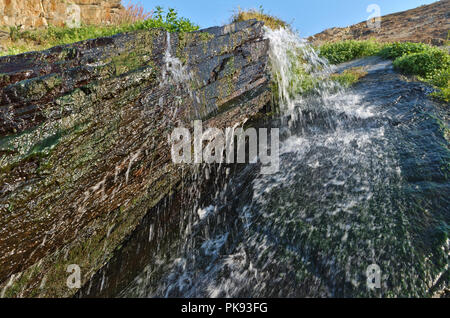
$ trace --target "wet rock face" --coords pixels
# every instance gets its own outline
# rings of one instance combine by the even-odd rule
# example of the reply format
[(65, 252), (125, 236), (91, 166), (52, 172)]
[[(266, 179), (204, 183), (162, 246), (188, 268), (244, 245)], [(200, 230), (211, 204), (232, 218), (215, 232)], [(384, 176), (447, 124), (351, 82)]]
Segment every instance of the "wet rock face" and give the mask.
[(57, 26), (61, 26), (65, 25), (71, 27), (79, 26), (81, 23), (88, 24), (99, 24), (111, 21), (120, 14), (123, 9), (121, 4), (121, 0), (0, 0), (0, 26), (22, 26), (26, 28), (36, 28), (45, 27), (50, 25)]
[(142, 31), (82, 42), (45, 51), (0, 58), (0, 290), (4, 296), (68, 296), (77, 291), (66, 288), (67, 264), (78, 264), (82, 270), (82, 284), (109, 260), (113, 252), (136, 227), (149, 210), (180, 185), (181, 166), (172, 165), (168, 136), (176, 126), (191, 127), (193, 119), (204, 119), (203, 125), (221, 128), (232, 126), (255, 114), (269, 104), (271, 98), (267, 65), (268, 44), (263, 35), (263, 25), (259, 22), (251, 21), (185, 34), (168, 34), (163, 30)]

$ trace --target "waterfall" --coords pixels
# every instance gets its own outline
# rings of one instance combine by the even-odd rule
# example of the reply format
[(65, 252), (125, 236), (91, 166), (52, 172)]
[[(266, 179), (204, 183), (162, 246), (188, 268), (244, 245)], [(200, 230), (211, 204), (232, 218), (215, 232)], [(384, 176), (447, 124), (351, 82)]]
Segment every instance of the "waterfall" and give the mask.
[(169, 83), (174, 84), (186, 84), (183, 86), (187, 87), (192, 77), (191, 73), (187, 69), (187, 67), (183, 64), (181, 60), (173, 56), (172, 53), (171, 35), (169, 31), (166, 34), (166, 40), (167, 44), (163, 60), (165, 64), (163, 70), (162, 76), (163, 80), (161, 84), (165, 84)]
[(335, 91), (339, 88), (337, 83), (330, 81), (328, 77), (332, 73), (334, 68), (324, 59), (320, 58), (316, 50), (309, 45), (307, 41), (291, 30), (282, 28), (275, 30), (265, 27), (265, 37), (270, 41), (269, 54), (272, 74), (276, 89), (280, 110), (283, 115), (293, 115), (295, 108), (305, 91), (301, 84), (308, 80), (321, 79), (314, 83), (313, 89), (317, 94), (322, 95), (329, 91)]
[[(288, 122), (286, 138), (282, 143), (280, 171), (273, 175), (261, 175), (257, 168), (249, 165), (218, 191), (207, 205), (195, 204), (193, 210), (186, 211), (179, 246), (171, 250), (170, 257), (154, 255), (154, 261), (119, 295), (138, 297), (365, 297), (427, 295), (429, 287), (442, 279), (449, 267), (440, 266), (448, 261), (448, 239), (436, 247), (444, 253), (432, 254), (418, 242), (417, 237), (427, 237), (430, 230), (422, 228), (422, 221), (414, 219), (419, 215), (439, 215), (445, 208), (445, 200), (431, 200), (443, 190), (426, 183), (410, 182), (404, 175), (414, 170), (414, 162), (420, 162), (420, 168), (438, 175), (439, 164), (421, 162), (408, 148), (425, 150), (433, 153), (440, 147), (437, 139), (421, 141), (419, 135), (428, 135), (435, 119), (421, 125), (413, 121), (407, 130), (391, 123), (414, 118), (410, 114), (422, 98), (421, 107), (432, 113), (427, 97), (408, 96), (401, 88), (409, 84), (408, 95), (415, 85), (391, 74), (391, 70), (378, 68), (379, 78), (376, 86), (369, 80), (353, 90), (345, 90), (329, 78), (336, 71), (307, 42), (291, 31), (266, 29), (266, 37), (270, 42), (270, 62), (282, 124)], [(374, 291), (367, 288), (366, 269), (373, 265), (380, 266), (383, 275), (382, 288)], [(394, 109), (390, 98), (399, 94), (404, 94), (404, 106)], [(394, 77), (389, 83), (382, 83), (384, 73)], [(193, 183), (192, 192), (199, 198), (198, 183)], [(170, 50), (168, 45), (167, 62), (173, 66)], [(184, 77), (178, 68), (174, 79)], [(438, 150), (443, 157), (447, 150)]]

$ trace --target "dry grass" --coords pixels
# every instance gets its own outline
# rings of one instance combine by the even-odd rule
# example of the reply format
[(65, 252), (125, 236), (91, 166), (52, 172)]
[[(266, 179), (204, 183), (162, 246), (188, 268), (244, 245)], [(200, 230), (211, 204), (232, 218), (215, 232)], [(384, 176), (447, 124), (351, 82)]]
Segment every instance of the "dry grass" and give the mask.
[(237, 13), (236, 11), (232, 17), (232, 22), (238, 22), (250, 20), (255, 19), (259, 21), (263, 21), (267, 27), (275, 30), (282, 28), (290, 28), (290, 25), (286, 22), (274, 16), (268, 14), (264, 12), (263, 8), (257, 9), (242, 10), (241, 8), (238, 8)]
[(148, 19), (151, 19), (153, 15), (153, 11), (149, 12), (143, 7), (142, 3), (129, 0), (127, 4), (124, 6), (125, 10), (121, 10), (119, 14), (113, 18), (110, 22), (112, 25), (116, 25), (118, 26), (128, 24), (133, 24), (140, 21), (144, 21)]

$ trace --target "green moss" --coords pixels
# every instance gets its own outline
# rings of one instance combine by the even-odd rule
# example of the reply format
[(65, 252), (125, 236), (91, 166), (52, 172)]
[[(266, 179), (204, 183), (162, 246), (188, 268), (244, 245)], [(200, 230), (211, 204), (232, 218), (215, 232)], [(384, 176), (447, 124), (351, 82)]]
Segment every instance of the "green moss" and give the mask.
[(36, 100), (41, 98), (48, 94), (53, 92), (62, 85), (62, 77), (58, 74), (52, 74), (40, 77), (21, 81), (13, 85), (12, 87), (20, 98), (27, 101)]
[(213, 34), (206, 32), (199, 32), (198, 35), (199, 40), (202, 42), (208, 42), (214, 38), (215, 36)]
[(144, 58), (136, 52), (132, 52), (128, 54), (124, 54), (116, 56), (112, 59), (112, 62), (115, 67), (115, 75), (119, 76), (123, 74), (136, 69), (144, 65)]
[(203, 46), (203, 50), (206, 55), (208, 48), (208, 43), (215, 37), (213, 34), (206, 32), (197, 32), (193, 33), (178, 33), (178, 43), (176, 52), (176, 56), (183, 62), (183, 64), (187, 63), (188, 59), (188, 53), (186, 50), (187, 47), (194, 43), (201, 43)]
[(58, 60), (62, 61), (67, 60), (69, 60), (74, 58), (77, 56), (77, 52), (78, 52), (77, 48), (71, 47), (64, 47), (61, 52), (58, 56)]
[(193, 40), (193, 34), (191, 33), (180, 33), (178, 39), (178, 43), (176, 51), (176, 55), (180, 60), (183, 64), (187, 63), (188, 59), (187, 51), (186, 53), (186, 48)]
[(31, 149), (31, 153), (40, 153), (44, 151), (44, 150), (51, 149), (56, 145), (57, 145), (63, 134), (63, 132), (59, 131), (54, 135), (50, 136), (43, 140), (39, 142)]
[[(89, 102), (89, 97), (84, 93), (82, 89), (78, 88), (73, 91), (56, 99), (55, 103), (61, 108), (61, 111), (66, 110), (72, 110), (81, 109), (85, 104), (86, 106)], [(47, 113), (50, 110), (46, 110)]]

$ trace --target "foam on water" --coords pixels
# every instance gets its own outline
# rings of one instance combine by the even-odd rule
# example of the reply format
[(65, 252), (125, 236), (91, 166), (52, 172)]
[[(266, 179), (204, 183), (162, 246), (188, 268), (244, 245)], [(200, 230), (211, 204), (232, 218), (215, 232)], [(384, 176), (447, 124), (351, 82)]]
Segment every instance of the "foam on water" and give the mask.
[(169, 83), (177, 84), (188, 83), (192, 77), (190, 72), (188, 71), (186, 67), (178, 58), (173, 56), (172, 53), (171, 36), (168, 31), (166, 34), (167, 40), (166, 38), (167, 45), (163, 60), (165, 64), (165, 66), (162, 71), (162, 76), (163, 80), (160, 85), (163, 85)]

